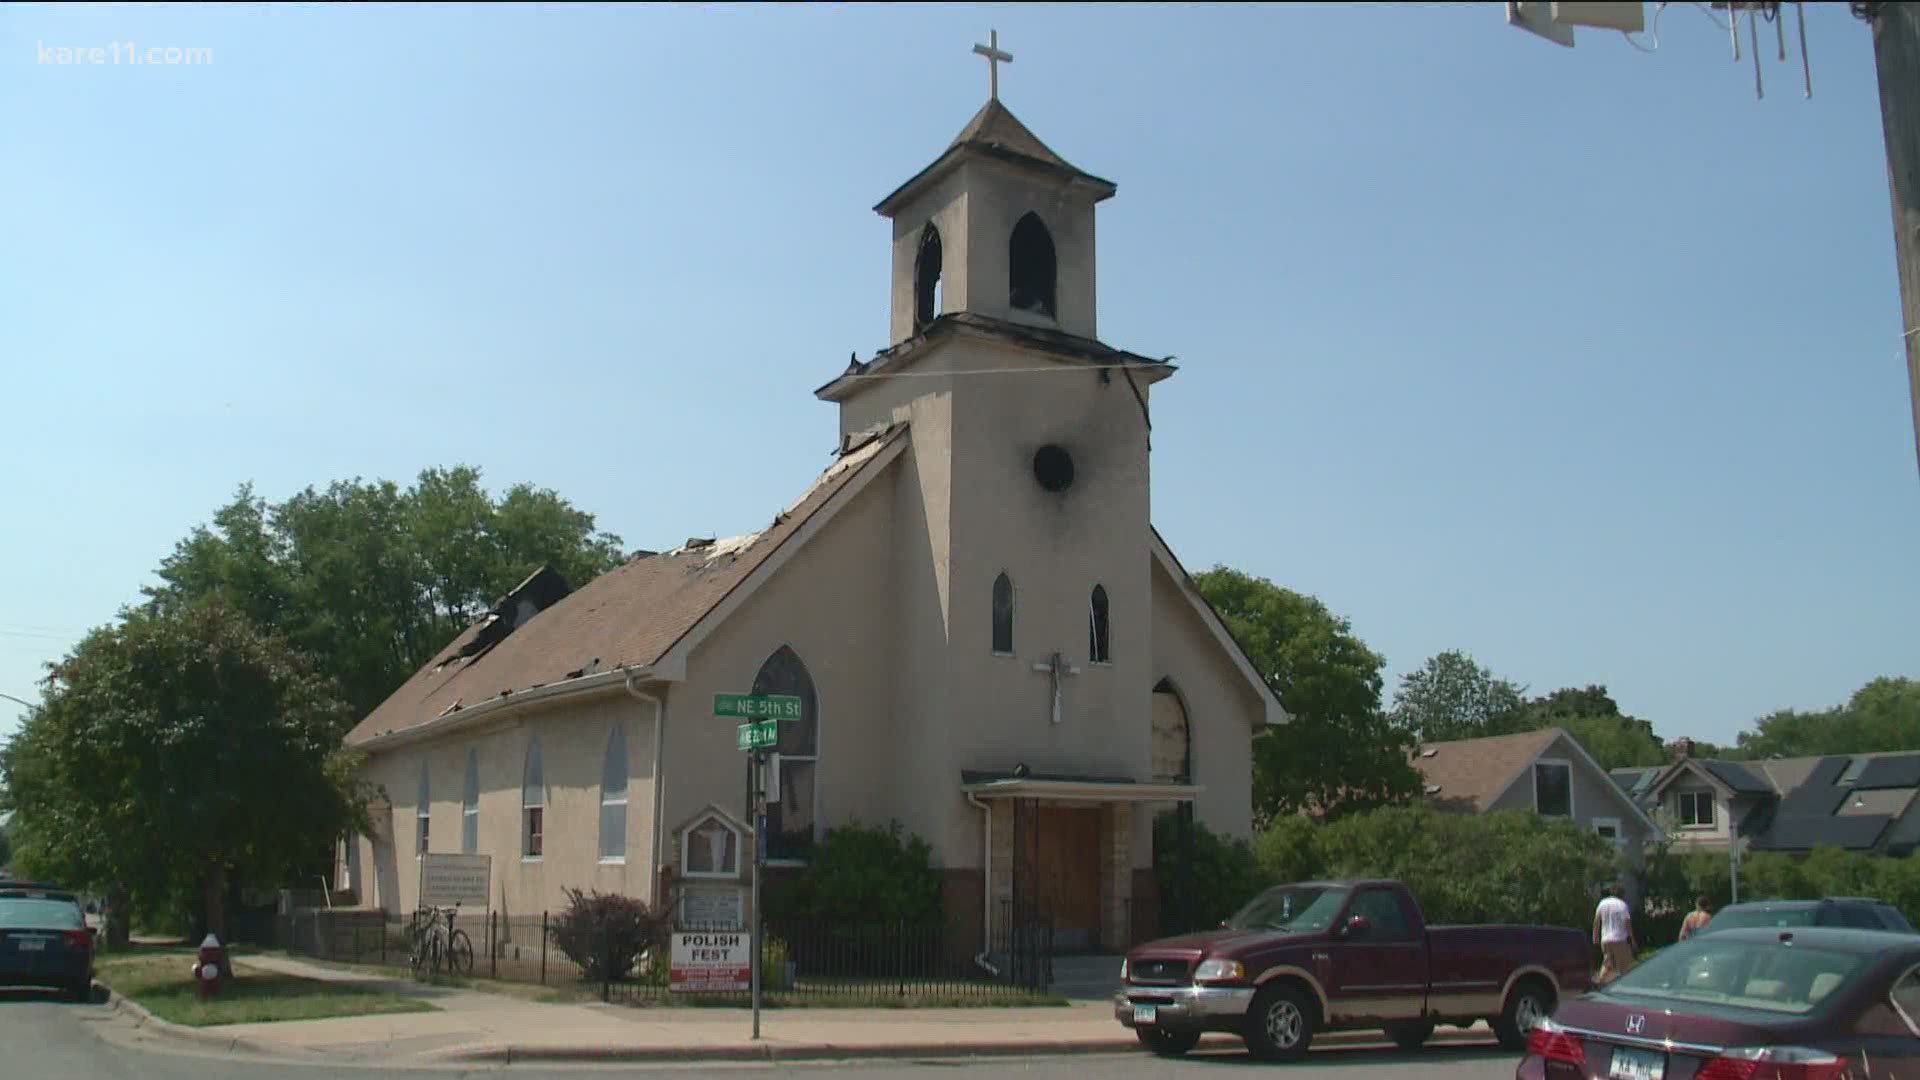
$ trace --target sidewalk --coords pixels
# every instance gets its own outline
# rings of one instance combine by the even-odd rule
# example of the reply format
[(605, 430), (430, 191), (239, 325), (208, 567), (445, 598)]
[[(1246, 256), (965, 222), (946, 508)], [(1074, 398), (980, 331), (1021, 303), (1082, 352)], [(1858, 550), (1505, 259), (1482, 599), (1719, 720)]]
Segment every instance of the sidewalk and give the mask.
[[(277, 1056), (392, 1065), (520, 1061), (829, 1060), (863, 1057), (952, 1057), (1129, 1051), (1139, 1049), (1135, 1035), (1114, 1020), (1109, 1002), (1087, 1002), (1065, 1007), (906, 1009), (785, 1008), (761, 1011), (761, 1040), (753, 1040), (751, 1010), (723, 1008), (648, 1008), (599, 1004), (536, 1004), (502, 995), (419, 984), (275, 957), (249, 956), (242, 961), (250, 966), (428, 999), (441, 1011), (220, 1026), (195, 1030), (194, 1039)], [(1315, 1046), (1384, 1045), (1380, 1032), (1323, 1034)], [(1433, 1042), (1491, 1041), (1482, 1024), (1469, 1031), (1442, 1029)], [(1204, 1045), (1238, 1046), (1237, 1038), (1210, 1035)], [(148, 1026), (172, 1035), (171, 1026), (148, 1020)]]

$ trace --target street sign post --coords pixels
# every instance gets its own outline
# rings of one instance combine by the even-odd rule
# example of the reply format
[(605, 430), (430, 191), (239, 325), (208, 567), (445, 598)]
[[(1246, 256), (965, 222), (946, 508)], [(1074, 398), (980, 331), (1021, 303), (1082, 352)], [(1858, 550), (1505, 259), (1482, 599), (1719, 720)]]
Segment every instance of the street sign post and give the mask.
[(714, 696), (714, 714), (718, 717), (731, 717), (746, 720), (737, 726), (737, 747), (748, 754), (749, 786), (749, 812), (754, 823), (754, 871), (751, 884), (750, 975), (753, 1017), (752, 1039), (759, 1040), (761, 1023), (762, 953), (761, 882), (766, 863), (766, 808), (770, 786), (778, 790), (777, 777), (768, 776), (770, 750), (778, 746), (780, 720), (800, 721), (804, 713), (800, 696), (718, 693)]

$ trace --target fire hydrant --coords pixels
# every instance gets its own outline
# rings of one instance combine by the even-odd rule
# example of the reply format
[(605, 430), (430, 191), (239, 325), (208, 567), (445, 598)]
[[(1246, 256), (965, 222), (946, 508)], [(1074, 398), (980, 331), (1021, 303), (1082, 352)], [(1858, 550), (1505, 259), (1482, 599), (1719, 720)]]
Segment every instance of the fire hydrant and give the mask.
[(196, 996), (203, 1001), (218, 993), (221, 978), (226, 974), (224, 950), (216, 935), (209, 933), (199, 947), (197, 960), (192, 970), (195, 981)]

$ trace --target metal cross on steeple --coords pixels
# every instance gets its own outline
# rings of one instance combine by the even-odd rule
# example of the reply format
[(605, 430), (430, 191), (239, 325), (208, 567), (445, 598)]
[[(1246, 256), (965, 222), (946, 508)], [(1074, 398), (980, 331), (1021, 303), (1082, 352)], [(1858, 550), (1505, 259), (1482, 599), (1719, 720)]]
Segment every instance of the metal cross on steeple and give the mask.
[(974, 44), (972, 51), (988, 59), (990, 71), (990, 98), (997, 100), (997, 62), (1013, 62), (1014, 56), (999, 49), (997, 43), (997, 30), (992, 30), (987, 44)]

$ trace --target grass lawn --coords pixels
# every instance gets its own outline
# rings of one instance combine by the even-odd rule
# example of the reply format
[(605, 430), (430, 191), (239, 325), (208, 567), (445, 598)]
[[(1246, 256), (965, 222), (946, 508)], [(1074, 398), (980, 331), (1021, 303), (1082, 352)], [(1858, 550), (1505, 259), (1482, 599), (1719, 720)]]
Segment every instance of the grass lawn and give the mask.
[(116, 992), (140, 1004), (165, 1021), (191, 1026), (202, 1026), (435, 1010), (431, 1003), (352, 986), (323, 982), (247, 967), (243, 957), (238, 963), (239, 978), (224, 982), (217, 996), (205, 1003), (196, 999), (191, 968), (195, 953), (186, 949), (141, 949), (101, 955), (97, 962), (97, 978)]

